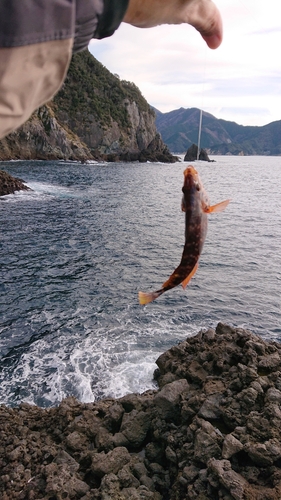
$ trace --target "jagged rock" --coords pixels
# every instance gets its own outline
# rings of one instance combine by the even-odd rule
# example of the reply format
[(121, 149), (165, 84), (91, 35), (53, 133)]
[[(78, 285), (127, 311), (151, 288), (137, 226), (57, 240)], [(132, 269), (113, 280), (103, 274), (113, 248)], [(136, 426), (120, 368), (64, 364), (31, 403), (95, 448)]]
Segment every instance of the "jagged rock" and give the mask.
[(106, 454), (104, 452), (98, 453), (93, 454), (92, 458), (92, 462), (91, 469), (93, 473), (99, 477), (103, 477), (104, 475), (112, 473), (117, 474), (119, 470), (123, 469), (123, 466), (130, 462), (130, 455), (125, 447), (116, 447), (111, 451)]
[(59, 407), (46, 410), (23, 403), (17, 408), (0, 407), (0, 495), (3, 500), (71, 499), (94, 500), (164, 500), (207, 500), (218, 498), (229, 500), (281, 500), (281, 409), (281, 345), (275, 342), (267, 342), (245, 330), (218, 323), (216, 330), (202, 331), (159, 356), (157, 374), (161, 389), (138, 394), (131, 394), (117, 400), (107, 399), (92, 404), (83, 404), (71, 397), (63, 401)]
[(133, 410), (128, 414), (123, 415), (122, 423), (120, 428), (120, 432), (124, 435), (128, 442), (131, 447), (137, 448), (142, 445), (145, 439), (150, 426), (151, 419), (149, 413), (142, 411)]
[(155, 397), (154, 399), (154, 403), (162, 417), (166, 419), (173, 419), (176, 415), (176, 411), (179, 407), (181, 396), (189, 387), (185, 378), (181, 380), (177, 380), (165, 385)]
[(222, 456), (224, 459), (228, 459), (232, 457), (235, 454), (243, 450), (243, 444), (231, 434), (227, 434), (225, 437), (223, 444), (222, 451)]
[[(185, 161), (193, 161), (197, 160), (198, 151), (198, 147), (196, 144), (192, 144), (188, 149), (185, 155), (184, 160)], [(210, 160), (207, 153), (204, 149), (201, 149), (199, 154), (199, 158), (198, 159), (202, 161), (214, 162), (216, 160)]]
[(198, 415), (198, 416), (208, 420), (212, 420), (219, 419), (221, 416), (221, 410), (220, 408), (222, 397), (221, 393), (216, 393), (210, 395), (206, 397), (203, 404), (199, 410)]
[(62, 450), (58, 454), (53, 462), (45, 466), (42, 470), (46, 485), (45, 490), (47, 494), (54, 495), (58, 498), (80, 498), (88, 492), (89, 486), (78, 477), (77, 472), (80, 466), (72, 457)]
[(75, 432), (69, 434), (66, 439), (66, 444), (71, 450), (76, 451), (80, 451), (84, 449), (86, 445), (87, 439), (83, 434), (76, 431), (73, 431)]
[(233, 470), (230, 462), (226, 460), (218, 460), (211, 458), (208, 464), (208, 468), (210, 472), (215, 474), (218, 478), (220, 482), (231, 495), (232, 498), (236, 500), (245, 500), (245, 489), (249, 486), (247, 481), (239, 474)]
[(0, 196), (9, 195), (7, 194), (12, 194), (16, 191), (25, 190), (25, 191), (32, 190), (27, 186), (25, 185), (23, 180), (18, 178), (16, 178), (7, 173), (7, 172), (0, 170)]

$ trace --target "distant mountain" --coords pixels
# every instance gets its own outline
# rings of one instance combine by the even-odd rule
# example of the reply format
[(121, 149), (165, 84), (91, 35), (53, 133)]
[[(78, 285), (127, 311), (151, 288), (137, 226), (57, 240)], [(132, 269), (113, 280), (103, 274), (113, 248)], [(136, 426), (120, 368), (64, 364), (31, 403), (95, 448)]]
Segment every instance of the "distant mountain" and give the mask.
[[(255, 155), (281, 155), (281, 120), (269, 124), (261, 127), (257, 126), (242, 126), (234, 122), (218, 119), (209, 113), (203, 112), (201, 142), (201, 147), (207, 150), (208, 154), (212, 154)], [(156, 114), (156, 126), (169, 150), (175, 153), (185, 153), (193, 143), (197, 144), (198, 140), (198, 134), (200, 110), (196, 108), (191, 108), (187, 109), (181, 108), (167, 113), (163, 113), (153, 107)]]

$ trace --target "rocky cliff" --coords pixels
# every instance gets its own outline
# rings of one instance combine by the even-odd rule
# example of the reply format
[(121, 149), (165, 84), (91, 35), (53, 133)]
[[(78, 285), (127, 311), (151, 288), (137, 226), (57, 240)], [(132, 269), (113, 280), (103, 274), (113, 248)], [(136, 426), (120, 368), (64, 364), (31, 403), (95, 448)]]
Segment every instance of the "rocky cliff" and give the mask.
[(155, 115), (137, 87), (132, 83), (120, 80), (117, 76), (112, 74), (87, 51), (73, 56), (65, 83), (60, 91), (51, 102), (37, 110), (23, 126), (0, 142), (0, 160), (19, 159), (68, 159), (84, 161), (88, 159), (122, 160), (161, 161), (175, 161), (157, 131), (155, 123)]
[(267, 342), (245, 330), (219, 324), (215, 330), (210, 329), (188, 339), (161, 355), (157, 361), (158, 369), (156, 375), (160, 389), (139, 395), (131, 394), (117, 400), (107, 399), (91, 404), (82, 404), (73, 398), (65, 399), (59, 407), (46, 410), (24, 404), (16, 408), (0, 407), (0, 491), (2, 500), (60, 500), (64, 499), (83, 500), (183, 500), (281, 500), (281, 345), (275, 342)]
[(80, 138), (69, 129), (66, 123), (62, 124), (58, 120), (51, 105), (45, 105), (37, 110), (25, 124), (19, 129), (0, 141), (0, 160), (20, 159), (25, 160), (36, 159), (45, 160), (68, 159), (82, 161), (93, 158), (91, 152), (84, 142), (82, 142)]

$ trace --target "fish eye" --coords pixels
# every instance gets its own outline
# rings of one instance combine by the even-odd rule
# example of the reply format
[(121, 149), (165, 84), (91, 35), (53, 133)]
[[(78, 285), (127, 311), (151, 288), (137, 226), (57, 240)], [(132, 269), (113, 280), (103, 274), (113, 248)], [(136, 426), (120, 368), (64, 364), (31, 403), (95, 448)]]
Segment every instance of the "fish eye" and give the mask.
[(197, 182), (195, 186), (197, 191), (200, 191), (200, 186)]

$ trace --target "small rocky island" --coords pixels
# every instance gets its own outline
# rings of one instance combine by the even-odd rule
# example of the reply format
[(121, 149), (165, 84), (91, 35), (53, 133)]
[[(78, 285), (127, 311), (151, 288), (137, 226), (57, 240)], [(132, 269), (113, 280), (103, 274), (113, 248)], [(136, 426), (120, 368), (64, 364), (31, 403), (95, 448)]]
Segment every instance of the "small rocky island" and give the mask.
[(281, 345), (276, 342), (267, 342), (245, 330), (228, 326), (220, 323), (215, 330), (202, 331), (164, 353), (158, 358), (155, 376), (160, 389), (140, 394), (130, 394), (117, 400), (105, 399), (96, 403), (82, 404), (70, 396), (56, 408), (43, 409), (23, 403), (17, 408), (0, 407), (0, 496), (2, 500), (60, 500), (64, 499), (97, 500), (183, 500), (281, 500)]
[[(185, 161), (195, 161), (197, 160), (198, 152), (198, 147), (196, 144), (192, 144), (188, 149), (185, 155), (184, 160)], [(211, 160), (208, 155), (205, 149), (200, 149), (199, 157), (198, 159), (202, 161), (213, 162), (215, 161), (213, 160)]]
[(21, 190), (30, 191), (31, 189), (27, 186), (25, 185), (23, 180), (18, 178), (16, 178), (7, 173), (7, 172), (0, 170), (0, 196), (3, 196), (8, 194), (12, 194), (16, 192)]

